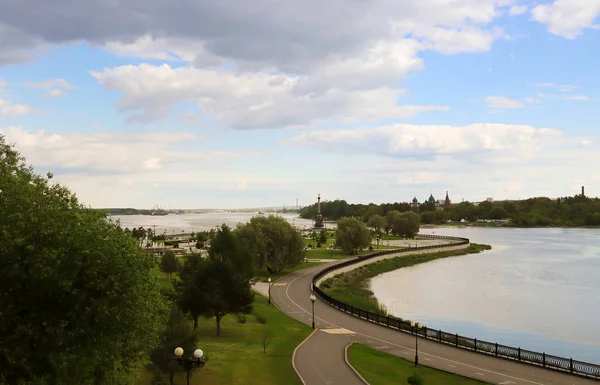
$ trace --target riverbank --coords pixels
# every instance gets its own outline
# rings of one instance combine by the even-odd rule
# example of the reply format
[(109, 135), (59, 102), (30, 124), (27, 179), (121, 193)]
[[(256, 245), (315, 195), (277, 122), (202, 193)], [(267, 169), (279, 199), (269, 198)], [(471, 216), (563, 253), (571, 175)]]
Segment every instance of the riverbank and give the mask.
[(468, 248), (460, 250), (450, 251), (445, 251), (429, 254), (417, 254), (405, 255), (373, 263), (342, 274), (337, 275), (324, 281), (321, 285), (321, 289), (327, 294), (332, 297), (343, 302), (359, 308), (365, 310), (383, 315), (387, 315), (386, 309), (380, 305), (369, 288), (369, 280), (377, 275), (405, 267), (412, 266), (442, 258), (446, 258), (470, 254), (476, 254), (491, 249), (492, 246), (473, 243), (471, 243)]

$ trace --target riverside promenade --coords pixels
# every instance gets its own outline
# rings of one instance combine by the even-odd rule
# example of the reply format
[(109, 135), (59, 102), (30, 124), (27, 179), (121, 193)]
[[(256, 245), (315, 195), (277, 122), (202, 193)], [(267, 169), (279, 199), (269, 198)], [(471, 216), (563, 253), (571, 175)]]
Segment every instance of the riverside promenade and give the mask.
[[(362, 385), (366, 383), (348, 364), (345, 354), (347, 346), (352, 343), (360, 343), (385, 352), (410, 360), (414, 359), (415, 336), (383, 327), (357, 318), (340, 311), (317, 299), (315, 306), (315, 332), (297, 347), (291, 362), (304, 385)], [(419, 342), (419, 354), (420, 364), (494, 384), (511, 385), (545, 385), (556, 384), (563, 385), (594, 384), (599, 385), (597, 381), (481, 354), (426, 340), (421, 338)], [(305, 324), (311, 325), (312, 319), (310, 296), (312, 277), (330, 264), (324, 264), (292, 273), (275, 282), (271, 289), (271, 301), (283, 312)]]

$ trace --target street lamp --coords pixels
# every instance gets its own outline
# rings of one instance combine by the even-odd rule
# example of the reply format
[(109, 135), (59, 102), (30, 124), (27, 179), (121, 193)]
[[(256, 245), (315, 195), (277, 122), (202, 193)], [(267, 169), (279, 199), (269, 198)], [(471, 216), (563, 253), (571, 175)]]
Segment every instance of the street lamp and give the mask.
[(413, 329), (413, 332), (415, 332), (415, 367), (419, 366), (418, 365), (418, 335), (420, 331), (423, 326), (422, 323), (416, 323), (412, 320), (410, 324)]
[(330, 258), (332, 258), (333, 246), (331, 243), (328, 248), (330, 251)]
[(315, 316), (314, 307), (316, 299), (315, 295), (313, 294), (311, 294), (310, 297), (309, 297), (312, 303), (312, 327), (314, 330), (315, 326)]
[(271, 302), (271, 296), (270, 292), (271, 288), (271, 283), (272, 281), (270, 277), (268, 279), (268, 303), (270, 306)]
[(381, 237), (381, 235), (377, 234), (376, 238), (377, 244), (377, 249), (379, 249), (379, 244)]
[(187, 385), (191, 384), (190, 383), (190, 374), (193, 369), (203, 367), (206, 362), (206, 359), (202, 360), (204, 354), (201, 349), (196, 349), (193, 354), (194, 357), (188, 357), (184, 358), (183, 355), (184, 351), (181, 347), (177, 347), (174, 351), (175, 356), (174, 360), (179, 364), (183, 366), (186, 370), (187, 376)]

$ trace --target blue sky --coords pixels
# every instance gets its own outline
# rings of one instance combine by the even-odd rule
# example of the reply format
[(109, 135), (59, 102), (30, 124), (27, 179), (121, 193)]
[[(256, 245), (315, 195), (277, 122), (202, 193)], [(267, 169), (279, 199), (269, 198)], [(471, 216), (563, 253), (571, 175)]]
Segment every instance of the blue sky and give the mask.
[[(350, 202), (375, 203), (426, 198), (432, 193), (441, 199), (447, 190), (454, 201), (574, 195), (585, 184), (588, 194), (596, 196), (600, 187), (598, 145), (600, 131), (599, 0), (512, 1), (508, 0), (415, 1), (327, 2), (290, 0), (269, 5), (232, 0), (216, 3), (203, 0), (188, 0), (173, 6), (163, 0), (147, 1), (141, 12), (136, 0), (124, 0), (117, 5), (96, 0), (64, 10), (64, 2), (28, 0), (0, 7), (0, 33), (10, 39), (0, 39), (0, 133), (16, 146), (39, 172), (54, 171), (56, 181), (67, 184), (84, 203), (97, 207), (241, 208), (312, 203), (319, 192), (326, 199), (345, 199)], [(34, 6), (41, 11), (32, 16), (26, 12)]]

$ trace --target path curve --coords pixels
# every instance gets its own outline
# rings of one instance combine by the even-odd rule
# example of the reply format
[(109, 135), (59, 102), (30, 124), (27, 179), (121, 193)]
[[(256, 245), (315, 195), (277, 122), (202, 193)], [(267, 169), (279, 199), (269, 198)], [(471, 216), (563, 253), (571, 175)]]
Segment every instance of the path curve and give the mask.
[[(360, 343), (411, 360), (414, 356), (414, 336), (383, 327), (354, 317), (340, 311), (317, 299), (315, 306), (315, 323), (318, 330), (297, 347), (293, 360), (293, 366), (304, 384), (309, 385), (364, 385), (363, 381), (346, 362), (345, 349), (350, 343)], [(419, 339), (419, 356), (420, 364), (495, 384), (510, 385), (574, 385), (599, 384), (595, 380), (583, 378), (464, 350), (426, 340)], [(311, 325), (312, 319), (310, 296), (312, 277), (330, 264), (325, 264), (294, 272), (273, 283), (271, 290), (271, 299), (281, 311), (305, 324)]]

